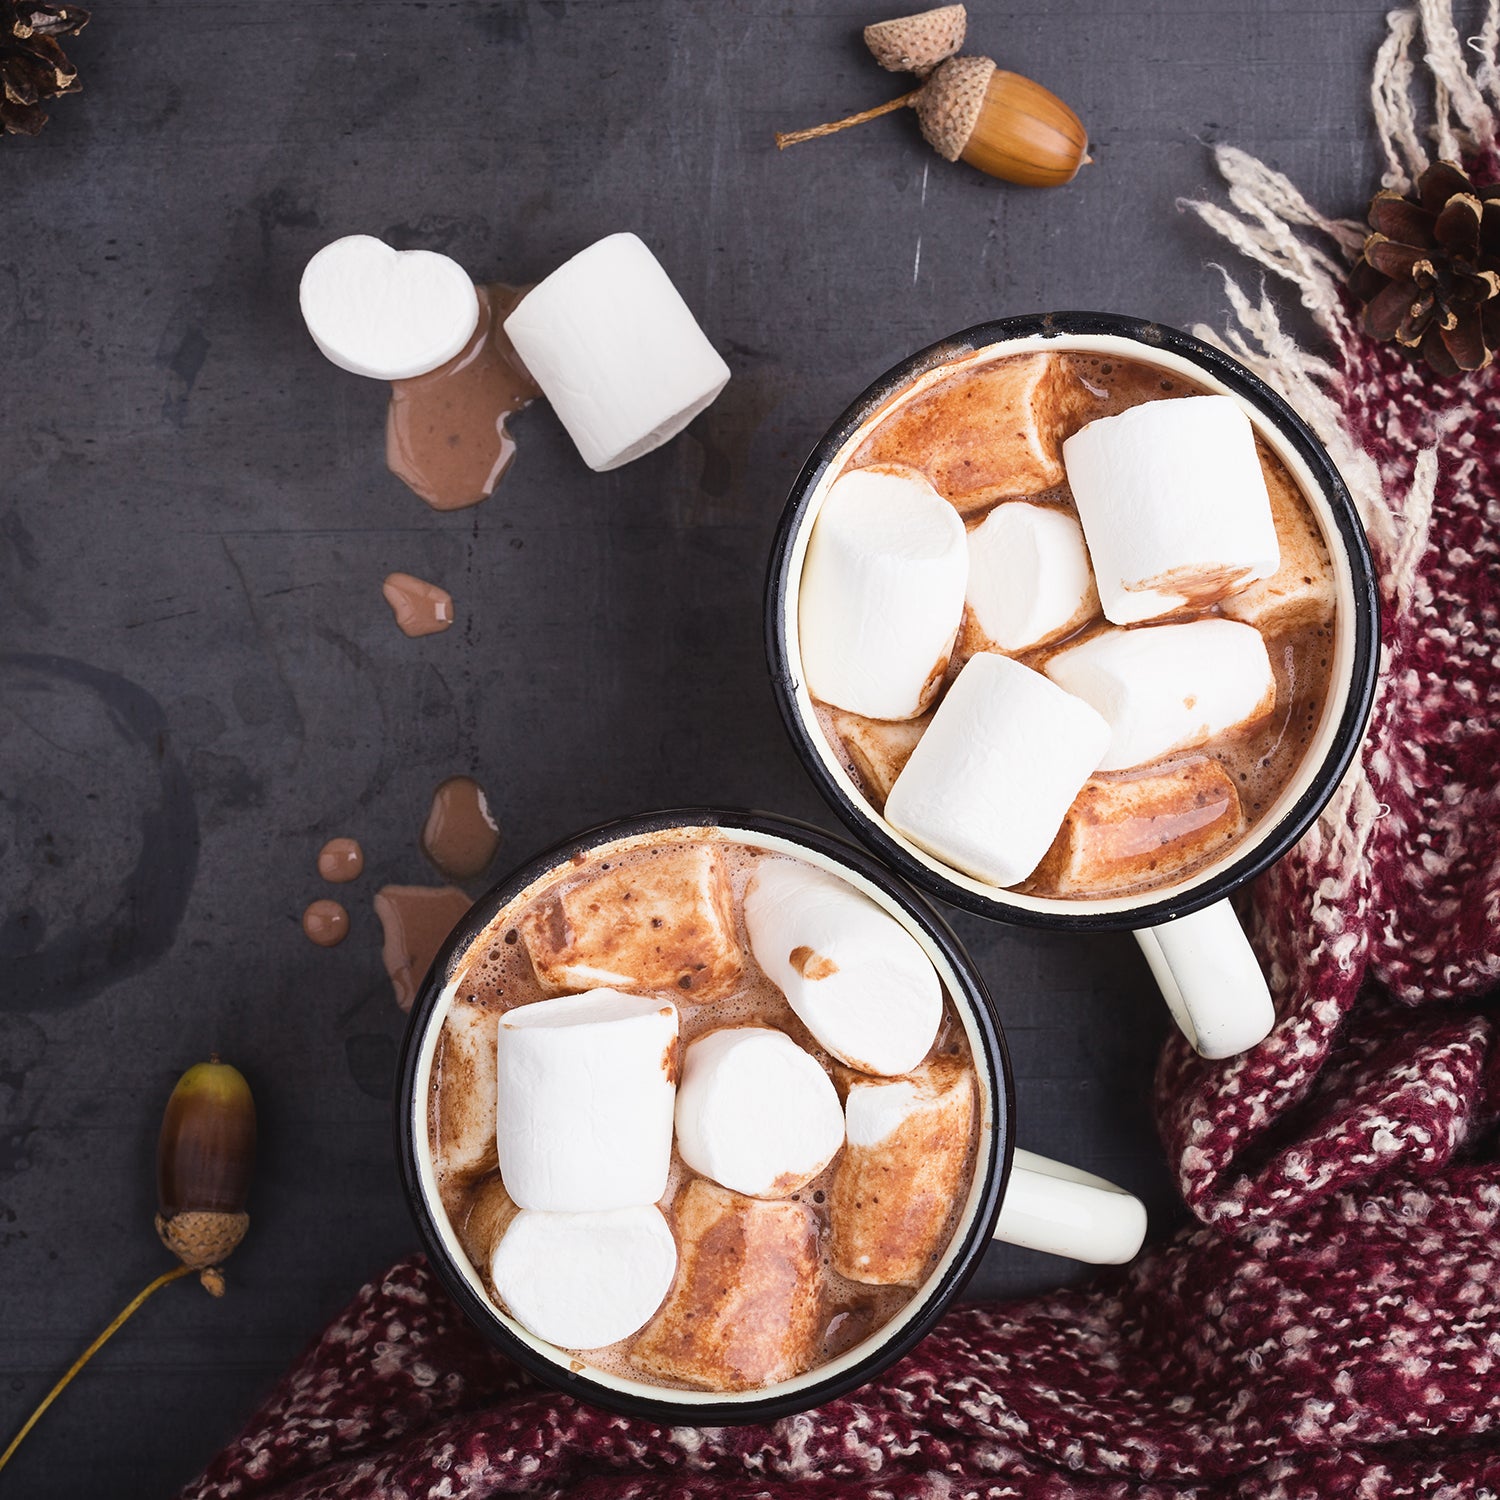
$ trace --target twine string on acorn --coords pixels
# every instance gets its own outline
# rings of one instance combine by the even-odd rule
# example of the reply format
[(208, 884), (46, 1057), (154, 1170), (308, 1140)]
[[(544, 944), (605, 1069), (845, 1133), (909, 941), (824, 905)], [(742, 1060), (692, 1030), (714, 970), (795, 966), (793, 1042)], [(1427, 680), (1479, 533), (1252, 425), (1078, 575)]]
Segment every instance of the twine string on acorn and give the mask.
[(915, 109), (924, 139), (947, 161), (963, 160), (990, 175), (1026, 186), (1056, 186), (1070, 181), (1087, 161), (1087, 134), (1075, 111), (1034, 81), (999, 68), (992, 58), (959, 54), (966, 35), (967, 15), (961, 4), (867, 26), (864, 32), (865, 43), (883, 69), (915, 73), (922, 85), (886, 103), (830, 123), (775, 136), (779, 148), (830, 135), (904, 108)]
[(221, 1264), (242, 1240), (250, 1222), (245, 1209), (255, 1152), (256, 1124), (253, 1098), (242, 1074), (215, 1056), (183, 1073), (169, 1098), (158, 1141), (157, 1165), (159, 1210), (155, 1222), (161, 1240), (181, 1263), (156, 1277), (123, 1308), (47, 1393), (0, 1456), (1, 1471), (48, 1408), (105, 1343), (162, 1287), (196, 1272), (204, 1288), (217, 1298), (225, 1292)]

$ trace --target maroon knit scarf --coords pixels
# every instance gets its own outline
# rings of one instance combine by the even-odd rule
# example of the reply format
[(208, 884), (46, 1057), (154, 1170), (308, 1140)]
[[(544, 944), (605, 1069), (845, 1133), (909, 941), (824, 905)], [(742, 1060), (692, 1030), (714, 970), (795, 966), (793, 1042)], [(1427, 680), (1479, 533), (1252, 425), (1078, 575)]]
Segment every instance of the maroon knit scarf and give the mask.
[[(1092, 1497), (1464, 1497), (1500, 1494), (1500, 1061), (1493, 998), (1500, 971), (1500, 382), (1493, 369), (1446, 384), (1359, 333), (1339, 290), (1344, 264), (1317, 237), (1357, 250), (1360, 227), (1319, 217), (1284, 178), (1231, 150), (1220, 154), (1236, 212), (1194, 205), (1238, 246), (1295, 285), (1334, 346), (1330, 361), (1309, 357), (1282, 334), (1271, 305), (1230, 288), (1242, 328), (1233, 345), (1308, 414), (1345, 469), (1373, 539), (1385, 594), (1382, 686), (1365, 752), (1316, 828), (1256, 889), (1255, 933), (1281, 1017), (1268, 1041), (1240, 1059), (1207, 1063), (1174, 1038), (1158, 1070), (1159, 1124), (1198, 1226), (1092, 1286), (1005, 1306), (961, 1307), (880, 1382), (814, 1412), (759, 1428), (686, 1429), (610, 1416), (540, 1386), (470, 1331), (420, 1258), (404, 1260), (358, 1294), (185, 1496), (292, 1500), (562, 1494), (600, 1500), (673, 1496)], [(1424, 61), (1437, 83), (1437, 154), (1464, 155), (1477, 181), (1500, 181), (1495, 135), (1497, 12), (1492, 2), (1472, 78), (1443, 0), (1423, 0)], [(1395, 186), (1404, 186), (1426, 160), (1408, 103), (1417, 17), (1399, 13), (1378, 64), (1374, 103)]]

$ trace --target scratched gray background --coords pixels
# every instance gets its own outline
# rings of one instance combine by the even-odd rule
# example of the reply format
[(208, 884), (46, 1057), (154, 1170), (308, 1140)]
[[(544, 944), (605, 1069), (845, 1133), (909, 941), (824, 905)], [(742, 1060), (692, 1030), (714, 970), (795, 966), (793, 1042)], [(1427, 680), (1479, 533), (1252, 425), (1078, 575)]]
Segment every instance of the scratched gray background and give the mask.
[[(1223, 320), (1219, 246), (1175, 200), (1216, 191), (1209, 146), (1233, 141), (1292, 173), (1317, 204), (1355, 213), (1377, 176), (1364, 90), (1385, 4), (1301, 0), (972, 4), (971, 43), (1069, 99), (1090, 126), (1097, 162), (1065, 191), (1017, 191), (931, 156), (905, 116), (777, 156), (771, 134), (875, 103), (897, 90), (855, 40), (879, 6), (697, 3), (390, 4), (124, 0), (104, 6), (74, 50), (87, 82), (38, 140), (0, 142), (0, 879), (0, 1438), (126, 1297), (167, 1263), (152, 1234), (154, 1137), (164, 1097), (179, 1070), (216, 1047), (248, 1073), (259, 1103), (263, 1142), (249, 1233), (219, 1303), (185, 1283), (153, 1302), (43, 1422), (0, 1485), (11, 1494), (160, 1496), (185, 1479), (242, 1421), (275, 1374), (368, 1275), (415, 1243), (392, 1165), (387, 1097), (402, 1023), (383, 976), (369, 897), (381, 882), (429, 879), (414, 842), (431, 787), (455, 770), (478, 775), (504, 823), (503, 864), (607, 815), (695, 801), (756, 805), (832, 824), (788, 748), (765, 681), (759, 602), (767, 544), (789, 480), (822, 428), (869, 379), (920, 344), (985, 317), (1048, 308), (1107, 308), (1183, 323)], [(516, 422), (521, 455), (498, 497), (470, 513), (433, 515), (382, 468), (383, 388), (337, 371), (316, 354), (295, 313), (299, 268), (323, 241), (356, 230), (451, 253), (479, 278), (535, 279), (598, 235), (634, 228), (655, 248), (735, 371), (724, 398), (680, 440), (617, 474), (587, 473), (545, 408)], [(1111, 1175), (1147, 1198), (1159, 1234), (1175, 1211), (1145, 1102), (1164, 1019), (1130, 939), (1044, 936), (957, 919), (1008, 1023), (1025, 1144)], [(345, 947), (315, 950), (297, 928), (320, 841), (353, 833), (369, 853)], [(412, 642), (395, 631), (378, 586), (397, 567), (443, 582), (457, 597), (458, 627)], [(997, 1249), (973, 1290), (983, 1295), (1036, 1289), (1075, 1273), (1057, 1260)]]

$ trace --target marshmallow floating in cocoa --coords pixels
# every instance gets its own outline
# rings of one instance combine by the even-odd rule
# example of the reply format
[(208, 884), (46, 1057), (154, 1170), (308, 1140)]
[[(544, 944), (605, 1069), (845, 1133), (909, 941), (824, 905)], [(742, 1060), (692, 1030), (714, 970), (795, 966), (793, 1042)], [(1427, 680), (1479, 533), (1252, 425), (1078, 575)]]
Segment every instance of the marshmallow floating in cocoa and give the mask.
[(520, 1212), (511, 1220), (490, 1260), (490, 1281), (509, 1314), (539, 1338), (569, 1350), (598, 1349), (630, 1336), (646, 1324), (660, 1306), (671, 1285), (678, 1264), (674, 1237), (660, 1209), (652, 1205), (579, 1213)]
[(1160, 879), (1165, 870), (1187, 870), (1238, 840), (1246, 825), (1234, 779), (1218, 761), (1207, 757), (1170, 765), (1152, 774), (1120, 780), (1090, 780), (1072, 803), (1056, 838), (1035, 873), (1036, 887), (1051, 895), (1074, 896), (1122, 893)]
[(1099, 606), (1081, 526), (1073, 516), (1056, 508), (1016, 501), (1000, 504), (968, 533), (969, 561), (967, 600), (973, 623), (986, 643), (1006, 654), (1018, 654), (1072, 632), (1086, 622)]
[(820, 1173), (843, 1145), (844, 1121), (836, 1091), (817, 1061), (780, 1030), (746, 1025), (715, 1030), (693, 1041), (685, 1051), (675, 1113), (678, 1151), (687, 1166), (729, 1189), (754, 1197), (777, 1198), (791, 1195)]
[(840, 476), (829, 489), (812, 530), (800, 585), (799, 632), (802, 663), (809, 692), (825, 703), (876, 719), (909, 719), (923, 712), (939, 690), (962, 614), (968, 565), (965, 530), (956, 510), (915, 470), (882, 467), (857, 469)]
[(940, 704), (932, 722), (891, 791), (883, 814), (891, 826), (939, 859), (981, 881), (1008, 887), (1028, 876), (1046, 852), (1075, 796), (1103, 758), (1110, 741), (1110, 727), (1096, 710), (1036, 672), (1002, 655), (980, 654), (967, 663)]
[(1275, 683), (1264, 640), (1252, 626), (1210, 617), (1184, 623), (1108, 630), (1078, 645), (1060, 650), (1047, 661), (1046, 674), (1063, 689), (1090, 704), (1108, 722), (1112, 737), (1098, 769), (1117, 770), (1144, 764), (1171, 752), (1203, 745), (1217, 736), (1264, 717), (1275, 705)]
[(835, 1271), (852, 1281), (883, 1285), (917, 1285), (928, 1275), (946, 1243), (946, 1231), (963, 1182), (976, 1104), (973, 1071), (957, 1059), (938, 1058), (906, 1077), (883, 1082), (855, 1079), (846, 1098), (847, 1148), (837, 1167), (829, 1199), (832, 1261)]
[(479, 316), (478, 294), (468, 273), (449, 257), (425, 250), (397, 251), (370, 235), (353, 235), (334, 241), (316, 253), (304, 268), (299, 291), (300, 309), (312, 338), (329, 361), (352, 373), (382, 380), (408, 379), (434, 370), (461, 352), (476, 328)]
[(444, 1085), (437, 1094), (436, 1151), (445, 1169), (465, 1174), (479, 1174), (496, 1166), (496, 1059), (497, 1013), (482, 1006), (457, 999), (451, 1006), (444, 1022), (438, 1063)]
[(1280, 566), (1272, 576), (1255, 582), (1222, 601), (1223, 615), (1251, 625), (1268, 634), (1327, 623), (1334, 616), (1335, 590), (1327, 546), (1284, 468), (1262, 460), (1262, 466), (1279, 544)]
[(942, 1015), (942, 987), (930, 959), (907, 929), (879, 905), (838, 877), (798, 861), (770, 858), (761, 860), (747, 888), (743, 912), (753, 954), (768, 977), (781, 989), (795, 1013), (824, 1048), (854, 1069), (881, 1075), (905, 1073), (920, 1063), (933, 1043)]
[(600, 472), (619, 467), (667, 442), (715, 399), (731, 376), (727, 365), (708, 340), (663, 267), (638, 236), (616, 232), (581, 251), (531, 289), (505, 321), (503, 329), (590, 468)]
[(529, 1003), (502, 1015), (497, 1034), (498, 1078), (497, 1142), (500, 1169), (507, 1191), (520, 1208), (572, 1214), (655, 1203), (665, 1191), (670, 1161), (678, 1047), (678, 1016), (674, 1005), (662, 999), (598, 990)]
[(673, 1208), (681, 1250), (679, 1273), (659, 1313), (637, 1338), (629, 1354), (632, 1364), (651, 1377), (697, 1388), (725, 1391), (752, 1389), (796, 1375), (813, 1363), (818, 1349), (822, 1292), (817, 1220), (809, 1205), (789, 1200), (765, 1201), (739, 1195), (698, 1177), (683, 1190)]
[(1067, 477), (1086, 535), (1104, 615), (1115, 624), (1133, 624), (1189, 607), (1203, 608), (1256, 580), (1272, 576), (1280, 565), (1277, 537), (1250, 421), (1234, 398), (1210, 395), (1147, 402), (1088, 424), (1062, 444)]
[(743, 957), (735, 926), (732, 894), (721, 854), (712, 845), (700, 843), (658, 851), (648, 858), (593, 868), (587, 875), (546, 898), (519, 922), (519, 931), (539, 980), (562, 990), (600, 986), (670, 992), (681, 1001), (723, 998), (740, 984)]

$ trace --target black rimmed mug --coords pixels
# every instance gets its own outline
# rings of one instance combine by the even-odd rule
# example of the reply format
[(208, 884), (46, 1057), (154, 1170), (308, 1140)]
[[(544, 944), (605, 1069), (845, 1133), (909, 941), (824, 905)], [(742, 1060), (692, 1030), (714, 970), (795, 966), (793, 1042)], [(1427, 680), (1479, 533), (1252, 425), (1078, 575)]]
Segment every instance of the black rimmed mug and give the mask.
[[(684, 809), (613, 822), (568, 839), (514, 871), (478, 901), (446, 943), (414, 1000), (398, 1069), (396, 1139), (403, 1186), (434, 1271), (472, 1323), (512, 1358), (551, 1385), (607, 1409), (657, 1420), (704, 1425), (768, 1421), (819, 1405), (866, 1383), (911, 1349), (956, 1298), (993, 1237), (1099, 1264), (1132, 1259), (1145, 1235), (1146, 1211), (1136, 1198), (1101, 1178), (1014, 1148), (1015, 1095), (1001, 1027), (980, 974), (948, 926), (926, 900), (867, 853), (808, 825), (770, 815), (714, 809)], [(561, 1349), (534, 1336), (495, 1304), (466, 1254), (440, 1200), (429, 1136), (429, 1094), (437, 1045), (469, 951), (517, 909), (581, 863), (607, 858), (662, 840), (707, 840), (747, 846), (800, 859), (847, 882), (898, 920), (931, 958), (966, 1033), (974, 1060), (980, 1097), (978, 1151), (969, 1194), (945, 1252), (922, 1286), (895, 1317), (847, 1352), (793, 1379), (745, 1392), (688, 1391), (630, 1379), (589, 1364), (588, 1353)]]
[[(1378, 664), (1378, 608), (1374, 569), (1357, 512), (1334, 463), (1308, 427), (1268, 385), (1224, 352), (1179, 330), (1115, 314), (1058, 313), (1017, 317), (978, 325), (924, 349), (881, 376), (848, 407), (817, 445), (793, 486), (773, 544), (766, 594), (766, 641), (775, 695), (798, 755), (824, 796), (857, 838), (916, 887), (975, 914), (1017, 924), (1073, 931), (1133, 930), (1178, 1024), (1198, 1051), (1209, 1057), (1231, 1056), (1263, 1040), (1275, 1018), (1265, 980), (1227, 899), (1289, 850), (1304, 834), (1332, 796), (1362, 741), (1373, 697)], [(809, 537), (829, 486), (875, 425), (904, 403), (958, 370), (1012, 355), (1045, 350), (1099, 355), (1146, 364), (1238, 401), (1258, 435), (1287, 467), (1303, 494), (1328, 545), (1336, 593), (1330, 690), (1316, 731), (1296, 772), (1259, 825), (1216, 860), (1145, 893), (1094, 899), (1046, 897), (990, 886), (947, 865), (898, 832), (866, 800), (820, 729), (803, 677), (798, 636), (799, 588)]]

